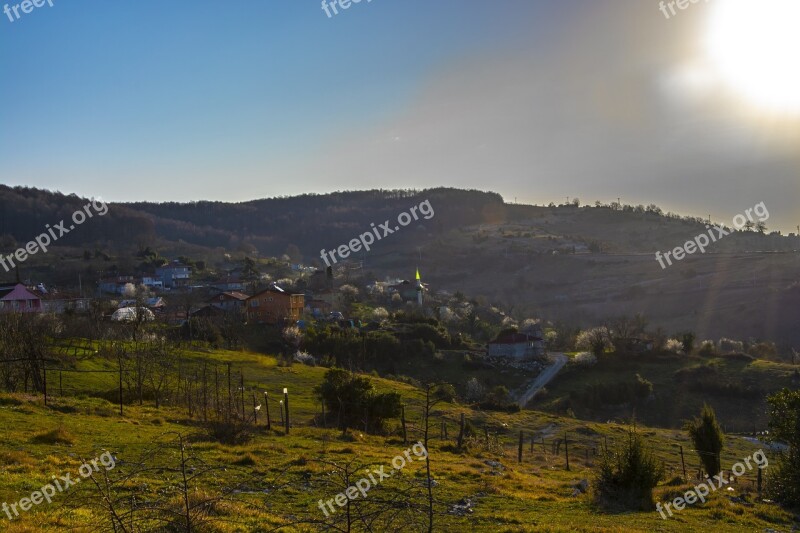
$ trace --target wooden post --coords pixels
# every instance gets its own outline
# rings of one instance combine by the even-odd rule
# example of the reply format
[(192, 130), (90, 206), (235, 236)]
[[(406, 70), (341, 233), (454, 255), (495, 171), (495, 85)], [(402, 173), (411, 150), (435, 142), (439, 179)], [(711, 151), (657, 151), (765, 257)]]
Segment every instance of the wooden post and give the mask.
[(685, 464), (683, 449), (682, 445), (679, 445), (681, 459), (682, 467), (684, 482), (688, 481)]
[(217, 417), (219, 416), (220, 412), (219, 388), (219, 380), (218, 367), (216, 364), (214, 368), (215, 374), (215, 409)]
[(465, 414), (461, 412), (460, 416), (460, 420), (459, 433), (457, 442), (457, 446), (460, 450), (463, 446), (463, 442), (465, 427)]
[(403, 404), (401, 407), (401, 420), (403, 436), (403, 443), (406, 444), (407, 442), (407, 431), (406, 426), (405, 411), (405, 407)]
[(757, 485), (758, 499), (761, 500), (762, 496), (762, 469), (758, 467), (757, 478)]
[(242, 419), (244, 421), (246, 418), (245, 403), (244, 399), (245, 395), (245, 390), (244, 383), (243, 374), (244, 373), (240, 372), (240, 391)]
[(252, 393), (253, 407), (254, 421), (254, 425), (257, 425), (257, 416), (258, 412), (256, 402), (256, 396), (255, 392)]
[(204, 361), (203, 370), (203, 421), (206, 422), (207, 420), (207, 361)]
[(188, 413), (190, 420), (193, 416), (193, 408), (191, 390), (190, 386), (191, 382), (187, 376), (185, 383), (185, 390)]
[(227, 367), (228, 389), (228, 407), (227, 412), (226, 419), (229, 419), (232, 413), (232, 403), (233, 399), (232, 395), (231, 374), (231, 362), (226, 363)]
[(522, 463), (523, 451), (523, 444), (524, 434), (523, 430), (520, 430), (519, 434), (518, 453), (518, 463)]
[(47, 406), (48, 404), (47, 383), (47, 372), (46, 363), (43, 363), (43, 383), (44, 401), (44, 405)]
[(565, 433), (565, 437), (564, 441), (565, 445), (566, 463), (566, 470), (568, 471), (570, 470), (569, 457), (568, 440), (568, 436), (566, 432)]
[(265, 406), (267, 422), (267, 430), (271, 430), (271, 422), (269, 406), (268, 394), (265, 390), (264, 394)]
[(122, 359), (120, 355), (119, 362), (119, 412), (120, 416), (123, 416), (123, 393), (122, 384), (123, 379), (122, 375), (123, 375)]
[(285, 419), (285, 432), (288, 436), (290, 428), (289, 405), (289, 401), (288, 388), (283, 388), (284, 395), (284, 399)]
[(280, 400), (279, 402), (281, 418), (281, 425), (285, 425), (284, 416), (284, 411), (283, 400)]

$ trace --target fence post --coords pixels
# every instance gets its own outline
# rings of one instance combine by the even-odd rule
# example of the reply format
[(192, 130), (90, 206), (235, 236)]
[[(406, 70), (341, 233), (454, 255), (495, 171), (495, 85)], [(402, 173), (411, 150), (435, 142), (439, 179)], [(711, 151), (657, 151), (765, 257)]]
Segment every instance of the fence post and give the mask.
[(684, 482), (688, 481), (685, 464), (683, 448), (681, 444), (680, 446), (679, 444), (682, 467), (683, 472)]
[(522, 463), (523, 449), (523, 444), (524, 434), (523, 430), (520, 430), (519, 434), (518, 455), (518, 463)]
[(267, 421), (267, 430), (271, 430), (271, 422), (269, 406), (268, 394), (265, 390), (264, 394), (265, 406)]
[(464, 432), (465, 428), (465, 414), (461, 412), (460, 419), (460, 427), (457, 445), (458, 448), (461, 449), (463, 445)]
[(227, 368), (228, 392), (228, 408), (226, 418), (227, 421), (231, 415), (232, 407), (232, 396), (231, 373), (231, 362), (226, 362)]
[(285, 431), (288, 436), (289, 432), (290, 425), (289, 410), (289, 401), (288, 388), (283, 388), (284, 396), (284, 407), (286, 411), (285, 416)]
[[(207, 410), (208, 400), (207, 395), (208, 397), (207, 390), (207, 361), (204, 361), (203, 370), (203, 421), (207, 423)], [(255, 397), (254, 400), (255, 403)]]
[(119, 362), (119, 412), (120, 416), (123, 416), (123, 393), (122, 384), (123, 379), (122, 375), (123, 375), (122, 359), (120, 355)]
[(407, 442), (407, 433), (406, 424), (405, 411), (405, 407), (403, 404), (401, 407), (401, 420), (403, 435), (403, 443), (406, 444)]
[(565, 433), (565, 437), (564, 441), (565, 445), (566, 463), (566, 470), (568, 471), (570, 470), (569, 457), (568, 440), (568, 436), (566, 432)]
[(758, 467), (757, 478), (757, 485), (758, 499), (761, 500), (762, 496), (762, 469)]
[(242, 420), (244, 421), (246, 420), (245, 401), (244, 402), (245, 394), (245, 389), (243, 376), (243, 372), (240, 371), (240, 396), (242, 415)]
[(44, 400), (44, 405), (47, 406), (48, 404), (47, 383), (47, 372), (46, 363), (43, 363), (43, 378)]

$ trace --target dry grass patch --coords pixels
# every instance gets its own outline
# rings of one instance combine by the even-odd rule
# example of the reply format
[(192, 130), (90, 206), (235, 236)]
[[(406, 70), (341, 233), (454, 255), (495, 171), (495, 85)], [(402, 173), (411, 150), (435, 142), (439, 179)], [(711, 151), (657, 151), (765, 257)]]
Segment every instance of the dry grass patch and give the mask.
[(32, 439), (32, 442), (39, 444), (46, 444), (51, 445), (62, 444), (72, 446), (75, 442), (75, 437), (66, 430), (62, 425), (50, 431), (39, 434)]

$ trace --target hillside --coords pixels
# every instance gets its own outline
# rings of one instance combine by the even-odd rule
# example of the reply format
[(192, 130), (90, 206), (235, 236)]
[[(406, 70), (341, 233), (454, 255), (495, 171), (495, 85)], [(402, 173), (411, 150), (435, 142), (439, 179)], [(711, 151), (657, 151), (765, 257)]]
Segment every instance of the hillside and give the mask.
[[(585, 328), (613, 317), (641, 313), (666, 332), (693, 331), (700, 337), (772, 340), (787, 347), (800, 342), (800, 291), (797, 286), (800, 238), (738, 231), (711, 246), (705, 254), (695, 254), (663, 270), (653, 253), (669, 250), (706, 231), (703, 221), (662, 214), (655, 208), (619, 206), (586, 207), (562, 206), (545, 207), (505, 204), (497, 194), (450, 189), (433, 189), (425, 191), (368, 191), (269, 199), (233, 204), (217, 202), (112, 204), (108, 215), (65, 237), (48, 255), (34, 257), (24, 265), (24, 277), (73, 284), (80, 273), (89, 283), (100, 275), (137, 268), (130, 258), (137, 249), (152, 246), (166, 256), (187, 255), (214, 265), (223, 263), (223, 253), (274, 255), (288, 254), (292, 260), (324, 267), (319, 250), (332, 250), (371, 229), (371, 225), (389, 221), (427, 199), (435, 214), (429, 219), (420, 219), (348, 259), (361, 262), (364, 279), (406, 276), (418, 265), (432, 288), (467, 294), (510, 309), (519, 316), (536, 316)], [(31, 189), (0, 187), (0, 241), (6, 254), (41, 232), (44, 225), (66, 217), (82, 204), (79, 198)], [(100, 263), (85, 263), (87, 249), (111, 256)], [(12, 273), (1, 276), (11, 281)]]
[[(245, 444), (225, 445), (203, 436), (201, 415), (188, 416), (184, 408), (127, 403), (122, 417), (113, 403), (96, 397), (96, 391), (114, 387), (114, 374), (73, 374), (64, 380), (65, 396), (51, 395), (47, 408), (39, 395), (9, 394), (0, 395), (0, 422), (6, 430), (0, 448), (0, 499), (12, 503), (48, 481), (52, 475), (76, 472), (82, 460), (110, 451), (115, 460), (115, 468), (107, 473), (113, 480), (128, 477), (126, 492), (143, 501), (170, 493), (178, 521), (182, 503), (178, 496), (180, 453), (176, 434), (188, 438), (185, 450), (194, 475), (188, 481), (192, 502), (211, 501), (204, 513), (207, 531), (268, 531), (280, 526), (282, 531), (316, 531), (342, 516), (326, 519), (318, 509), (318, 500), (330, 498), (346, 487), (337, 488), (335, 464), (387, 465), (405, 449), (395, 420), (389, 437), (369, 436), (356, 432), (344, 439), (337, 430), (316, 428), (312, 419), (318, 411), (310, 389), (321, 381), (325, 369), (302, 366), (280, 367), (273, 357), (237, 352), (188, 350), (182, 357), (223, 365), (228, 362), (244, 372), (246, 392), (266, 390), (279, 397), (281, 388), (288, 387), (291, 398), (292, 431), (286, 436), (277, 421), (277, 407), (273, 405), (273, 431), (265, 430), (263, 412), (259, 431)], [(733, 492), (713, 494), (706, 505), (694, 505), (666, 521), (655, 512), (599, 513), (588, 494), (575, 494), (574, 485), (585, 478), (593, 485), (592, 468), (596, 450), (607, 442), (610, 447), (626, 438), (628, 427), (612, 423), (589, 423), (528, 411), (511, 415), (476, 411), (446, 402), (435, 409), (435, 426), (429, 446), (437, 510), (437, 531), (684, 531), (691, 530), (738, 531), (791, 530), (791, 516), (772, 505), (731, 503), (733, 495), (753, 499), (754, 473), (743, 475)], [(93, 531), (109, 525), (110, 513), (87, 480), (56, 497), (60, 505), (43, 505), (3, 526), (5, 531)], [(678, 445), (692, 448), (682, 432), (637, 428), (668, 469), (668, 479), (682, 471)], [(410, 442), (419, 438), (421, 392), (405, 384), (374, 379), (379, 389), (399, 390), (407, 406)], [(419, 484), (425, 465), (417, 461), (370, 493), (371, 503), (390, 496), (406, 483)], [(730, 465), (757, 450), (739, 437), (728, 437), (722, 465)], [(461, 453), (454, 448), (457, 421), (462, 412), (478, 432)], [(75, 370), (101, 370), (115, 366), (87, 350), (79, 354)], [(567, 472), (564, 447), (554, 454), (555, 442), (566, 434), (570, 442), (570, 468)], [(665, 485), (656, 490), (656, 500), (671, 499), (682, 487)], [(524, 430), (525, 443), (522, 463), (517, 463), (517, 433)], [(685, 458), (690, 474), (696, 469), (697, 457), (688, 452)], [(130, 499), (114, 500), (120, 514), (129, 509)], [(441, 439), (439, 421), (449, 425), (449, 438)], [(385, 529), (416, 530), (408, 523)], [(137, 520), (147, 515), (146, 506), (140, 507)], [(489, 446), (484, 442), (484, 426), (489, 433)], [(141, 464), (157, 467), (152, 471), (142, 470)], [(533, 454), (528, 447), (531, 437), (534, 441)]]
[[(706, 403), (714, 408), (721, 423), (728, 432), (748, 433), (766, 427), (767, 419), (766, 397), (784, 388), (794, 389), (800, 386), (800, 375), (796, 373), (796, 366), (753, 358), (743, 354), (703, 356), (697, 355), (663, 355), (617, 356), (608, 354), (591, 367), (569, 364), (547, 388), (547, 392), (530, 401), (529, 408), (563, 414), (570, 412), (580, 419), (601, 421), (627, 419), (634, 416), (645, 424), (666, 427), (680, 428), (684, 421), (692, 419)], [(632, 400), (617, 393), (617, 387), (623, 384), (634, 385), (638, 376), (652, 384), (652, 394), (646, 398)]]

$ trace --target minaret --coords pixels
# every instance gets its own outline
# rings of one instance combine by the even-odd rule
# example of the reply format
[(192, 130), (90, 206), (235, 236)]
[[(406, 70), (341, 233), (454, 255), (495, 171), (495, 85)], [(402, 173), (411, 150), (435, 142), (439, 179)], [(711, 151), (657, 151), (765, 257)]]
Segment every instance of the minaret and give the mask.
[(423, 286), (422, 286), (420, 273), (417, 267), (416, 274), (416, 286), (418, 306), (422, 307), (423, 303)]

